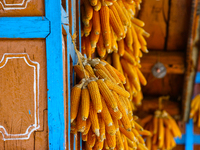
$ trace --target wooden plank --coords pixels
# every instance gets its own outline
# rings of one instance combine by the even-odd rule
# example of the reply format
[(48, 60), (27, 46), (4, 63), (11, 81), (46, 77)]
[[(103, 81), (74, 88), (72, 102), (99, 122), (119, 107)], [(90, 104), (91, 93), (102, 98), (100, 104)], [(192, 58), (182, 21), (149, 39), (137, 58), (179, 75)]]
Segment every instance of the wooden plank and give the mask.
[(143, 57), (141, 59), (141, 67), (142, 65), (141, 71), (144, 73), (149, 73), (151, 72), (151, 68), (158, 62), (159, 62), (163, 63), (167, 70), (167, 73), (170, 74), (184, 74), (185, 68), (185, 56), (184, 52), (175, 52), (157, 51), (151, 51), (148, 53), (143, 55)]
[[(0, 59), (2, 58), (5, 53), (14, 53), (12, 52), (19, 53), (27, 53), (29, 56), (31, 61), (32, 60), (38, 62), (40, 65), (40, 82), (39, 80), (40, 86), (40, 95), (39, 100), (40, 100), (39, 105), (40, 113), (39, 111), (40, 124), (41, 128), (37, 130), (42, 130), (43, 128), (43, 110), (48, 107), (47, 106), (47, 102), (46, 101), (47, 97), (46, 92), (47, 94), (46, 79), (46, 59), (45, 44), (45, 40), (39, 39), (33, 39), (35, 40), (29, 39), (14, 39), (16, 40), (10, 39), (0, 39), (0, 49), (1, 47), (0, 55)], [(35, 147), (31, 145), (34, 144), (34, 134), (33, 132), (29, 140), (20, 140), (13, 142), (15, 141), (6, 141), (6, 146), (5, 146), (8, 150), (13, 149), (31, 149)], [(25, 91), (18, 91), (21, 93), (28, 93), (30, 89), (30, 87), (32, 88), (31, 84), (28, 88), (23, 90)], [(0, 138), (0, 150), (3, 145), (2, 138)], [(29, 114), (29, 110), (32, 115), (33, 111), (29, 109), (28, 112), (27, 114)], [(23, 120), (24, 123), (26, 123), (26, 120)], [(17, 73), (17, 68), (15, 72)], [(1, 118), (2, 113), (0, 114)], [(16, 89), (18, 88), (16, 85)], [(28, 76), (31, 77), (31, 76), (32, 75)], [(17, 124), (17, 122), (14, 123)], [(15, 74), (18, 75), (20, 74)], [(31, 96), (30, 94), (29, 97)], [(14, 113), (17, 114), (19, 113)]]
[(170, 14), (169, 19), (170, 17), (168, 29), (167, 45), (167, 50), (180, 50), (184, 51), (187, 45), (187, 40), (189, 25), (190, 18), (191, 0), (170, 0)]
[(30, 138), (27, 140), (9, 140), (5, 141), (5, 149), (3, 150), (13, 150), (11, 149), (18, 150), (24, 150), (22, 149), (27, 150), (25, 149), (31, 150), (35, 150), (34, 145), (34, 139), (35, 141), (34, 136), (34, 134), (31, 134)]
[(44, 16), (45, 12), (44, 0), (1, 0), (0, 3), (0, 17), (8, 17), (31, 16)]
[(44, 130), (35, 132), (35, 148), (33, 149), (38, 150), (47, 150), (48, 148), (48, 131), (47, 116), (47, 110), (44, 110), (43, 113), (43, 121), (44, 119), (43, 129)]
[(63, 64), (63, 60), (62, 41), (62, 37), (61, 16), (61, 1), (55, 0), (47, 0), (49, 1), (45, 1), (45, 15), (47, 19), (51, 21), (51, 33), (46, 39), (46, 46), (47, 68), (47, 82), (48, 94), (48, 117), (49, 139), (49, 149), (57, 149), (64, 150), (66, 146), (66, 136), (65, 125), (66, 121), (65, 114), (66, 114), (64, 106), (65, 100), (66, 100), (64, 96), (64, 81)]
[(178, 145), (174, 148), (172, 149), (174, 150), (185, 150), (185, 145)]
[[(145, 97), (142, 101), (142, 105), (140, 106), (138, 106), (136, 114), (141, 118), (145, 117), (147, 115), (152, 113), (156, 110), (158, 109), (158, 98), (156, 97)], [(163, 101), (163, 109), (167, 111), (170, 115), (176, 117), (177, 119), (180, 118), (180, 111), (179, 104), (178, 102), (168, 101)]]
[[(190, 26), (187, 43), (186, 60), (186, 70), (184, 78), (184, 82), (182, 98), (182, 104), (183, 116), (183, 120), (186, 121), (189, 119), (190, 105), (193, 94), (193, 90), (195, 75), (195, 70), (197, 65), (197, 61), (198, 51), (199, 48), (196, 43), (198, 42), (199, 36), (199, 28), (197, 29), (195, 27), (195, 21), (194, 19), (196, 15), (197, 5), (198, 0), (193, 0), (191, 5), (190, 22)], [(194, 30), (197, 30), (197, 37), (196, 39), (193, 39), (193, 33), (195, 33)]]
[[(1, 127), (0, 130), (4, 135), (5, 140), (15, 140), (19, 139), (21, 140), (28, 139), (32, 132), (40, 127), (39, 122), (39, 75), (40, 71), (39, 67), (39, 63), (30, 59), (28, 53), (5, 53), (2, 58), (0, 65), (0, 82), (1, 80), (0, 89), (0, 94), (1, 92), (0, 99), (0, 123)], [(15, 52), (14, 50), (11, 52)]]
[(4, 142), (2, 133), (0, 133), (0, 149), (3, 150), (5, 149), (5, 142)]
[(167, 14), (168, 10), (168, 0), (162, 0), (156, 1), (148, 0), (144, 0), (142, 3), (141, 11), (139, 13), (139, 19), (140, 19), (145, 22), (145, 25), (144, 29), (151, 35), (150, 37), (146, 39), (148, 44), (148, 49), (161, 50), (163, 50), (164, 49), (166, 33), (166, 19), (168, 18)]
[(42, 17), (1, 17), (0, 20), (0, 27), (1, 25), (0, 32), (0, 38), (45, 38), (50, 32), (50, 23), (46, 18)]
[(170, 97), (174, 100), (180, 100), (180, 98), (182, 94), (182, 88), (179, 88), (183, 86), (183, 80), (184, 76), (182, 75), (171, 74), (167, 74), (164, 78), (160, 79), (154, 77), (152, 73), (148, 73), (148, 74), (145, 73), (144, 75), (147, 80), (147, 85), (142, 87), (142, 92), (143, 90), (144, 95), (151, 96), (156, 96), (158, 97), (164, 95), (170, 95)]
[(193, 148), (195, 150), (200, 150), (200, 145), (194, 145)]

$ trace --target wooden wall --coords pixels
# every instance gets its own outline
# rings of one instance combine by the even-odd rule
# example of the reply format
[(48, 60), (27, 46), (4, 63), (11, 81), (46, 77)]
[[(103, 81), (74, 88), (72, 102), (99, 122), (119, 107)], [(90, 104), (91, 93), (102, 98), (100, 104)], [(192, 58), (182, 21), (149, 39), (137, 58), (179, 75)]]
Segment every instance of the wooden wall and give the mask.
[[(144, 95), (143, 105), (138, 107), (136, 113), (141, 118), (152, 112), (158, 108), (158, 96), (169, 95), (170, 97), (170, 101), (164, 101), (164, 107), (177, 121), (182, 132), (185, 133), (185, 123), (181, 121), (182, 117), (182, 104), (184, 80), (184, 76), (186, 69), (186, 53), (189, 34), (189, 30), (193, 27), (190, 26), (191, 8), (192, 0), (161, 0), (157, 1), (151, 0), (143, 0), (140, 11), (137, 16), (146, 23), (144, 29), (152, 35), (147, 39), (147, 43), (149, 54), (145, 54), (141, 61), (142, 68), (141, 69), (145, 76), (147, 80), (147, 84), (145, 87), (141, 87)], [(160, 62), (164, 64), (167, 69), (167, 74), (164, 78), (160, 79), (155, 78), (152, 74), (151, 69), (156, 62)], [(194, 95), (200, 92), (200, 85), (194, 84)], [(178, 145), (174, 150), (181, 150), (185, 149), (185, 145)], [(194, 133), (199, 135), (199, 129), (194, 125)], [(200, 149), (198, 145), (194, 145), (194, 150)], [(200, 71), (199, 65), (197, 71)], [(198, 63), (200, 65), (200, 59)]]

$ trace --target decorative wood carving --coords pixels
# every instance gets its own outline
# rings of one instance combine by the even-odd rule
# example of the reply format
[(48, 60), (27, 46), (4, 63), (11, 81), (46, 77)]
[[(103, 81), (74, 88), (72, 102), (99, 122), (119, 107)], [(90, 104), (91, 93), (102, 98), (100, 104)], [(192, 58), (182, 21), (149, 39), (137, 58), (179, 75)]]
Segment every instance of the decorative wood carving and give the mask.
[(31, 61), (27, 53), (5, 53), (0, 63), (0, 122), (0, 131), (3, 136), (3, 140), (20, 140), (29, 139), (32, 132), (40, 128), (39, 111), (39, 79), (40, 67), (39, 62)]
[(10, 0), (0, 0), (0, 2), (2, 5), (4, 10), (19, 9), (25, 9), (27, 6), (28, 2), (32, 1), (30, 0), (15, 0), (14, 2)]

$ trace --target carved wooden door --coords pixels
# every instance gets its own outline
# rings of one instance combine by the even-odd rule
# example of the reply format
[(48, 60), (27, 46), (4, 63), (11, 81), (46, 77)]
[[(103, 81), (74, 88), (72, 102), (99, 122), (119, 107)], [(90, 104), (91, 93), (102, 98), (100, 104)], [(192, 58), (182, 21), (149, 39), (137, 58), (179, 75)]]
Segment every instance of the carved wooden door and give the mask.
[[(67, 99), (71, 97), (66, 93), (69, 93), (70, 83), (70, 69), (69, 48), (73, 44), (69, 43), (70, 38), (69, 31), (69, 20), (68, 1), (64, 2), (65, 10), (62, 6), (61, 0), (0, 0), (0, 150), (47, 150), (45, 149), (59, 150), (70, 149), (70, 124), (68, 123), (70, 104)], [(65, 31), (61, 28), (65, 23)]]

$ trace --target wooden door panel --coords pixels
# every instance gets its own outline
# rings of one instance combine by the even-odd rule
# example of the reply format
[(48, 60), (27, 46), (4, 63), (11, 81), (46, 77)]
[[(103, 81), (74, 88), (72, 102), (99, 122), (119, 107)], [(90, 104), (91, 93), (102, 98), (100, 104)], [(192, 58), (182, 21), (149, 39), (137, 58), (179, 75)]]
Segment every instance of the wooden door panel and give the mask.
[(44, 0), (0, 0), (0, 17), (4, 17), (21, 16), (44, 16), (45, 14)]
[(5, 141), (5, 148), (2, 150), (35, 150), (34, 147), (34, 134), (31, 134), (30, 138), (27, 140), (9, 140)]
[[(19, 140), (13, 135), (11, 140), (6, 140), (4, 143), (3, 138), (1, 133), (0, 136), (0, 149), (4, 149), (5, 146), (5, 150), (18, 149), (35, 149), (35, 147), (41, 147), (41, 149), (48, 149), (47, 110), (47, 88), (46, 55), (46, 51), (45, 40), (39, 39), (1, 39), (0, 42), (0, 60), (7, 55), (13, 56), (13, 59), (9, 59), (4, 67), (2, 67), (3, 61), (0, 64), (0, 83), (1, 81), (0, 90), (1, 94), (0, 99), (0, 132), (1, 130), (1, 126), (4, 126), (10, 134), (21, 134), (26, 132), (27, 128), (31, 125), (33, 125), (36, 121), (38, 125), (36, 131), (30, 134), (28, 138)], [(21, 56), (28, 58), (26, 59), (22, 59)], [(39, 67), (34, 66), (34, 64), (38, 64)], [(38, 73), (38, 77), (34, 75)], [(34, 100), (38, 98), (38, 102)], [(19, 58), (14, 58), (16, 56)], [(34, 71), (34, 67), (36, 68)]]

